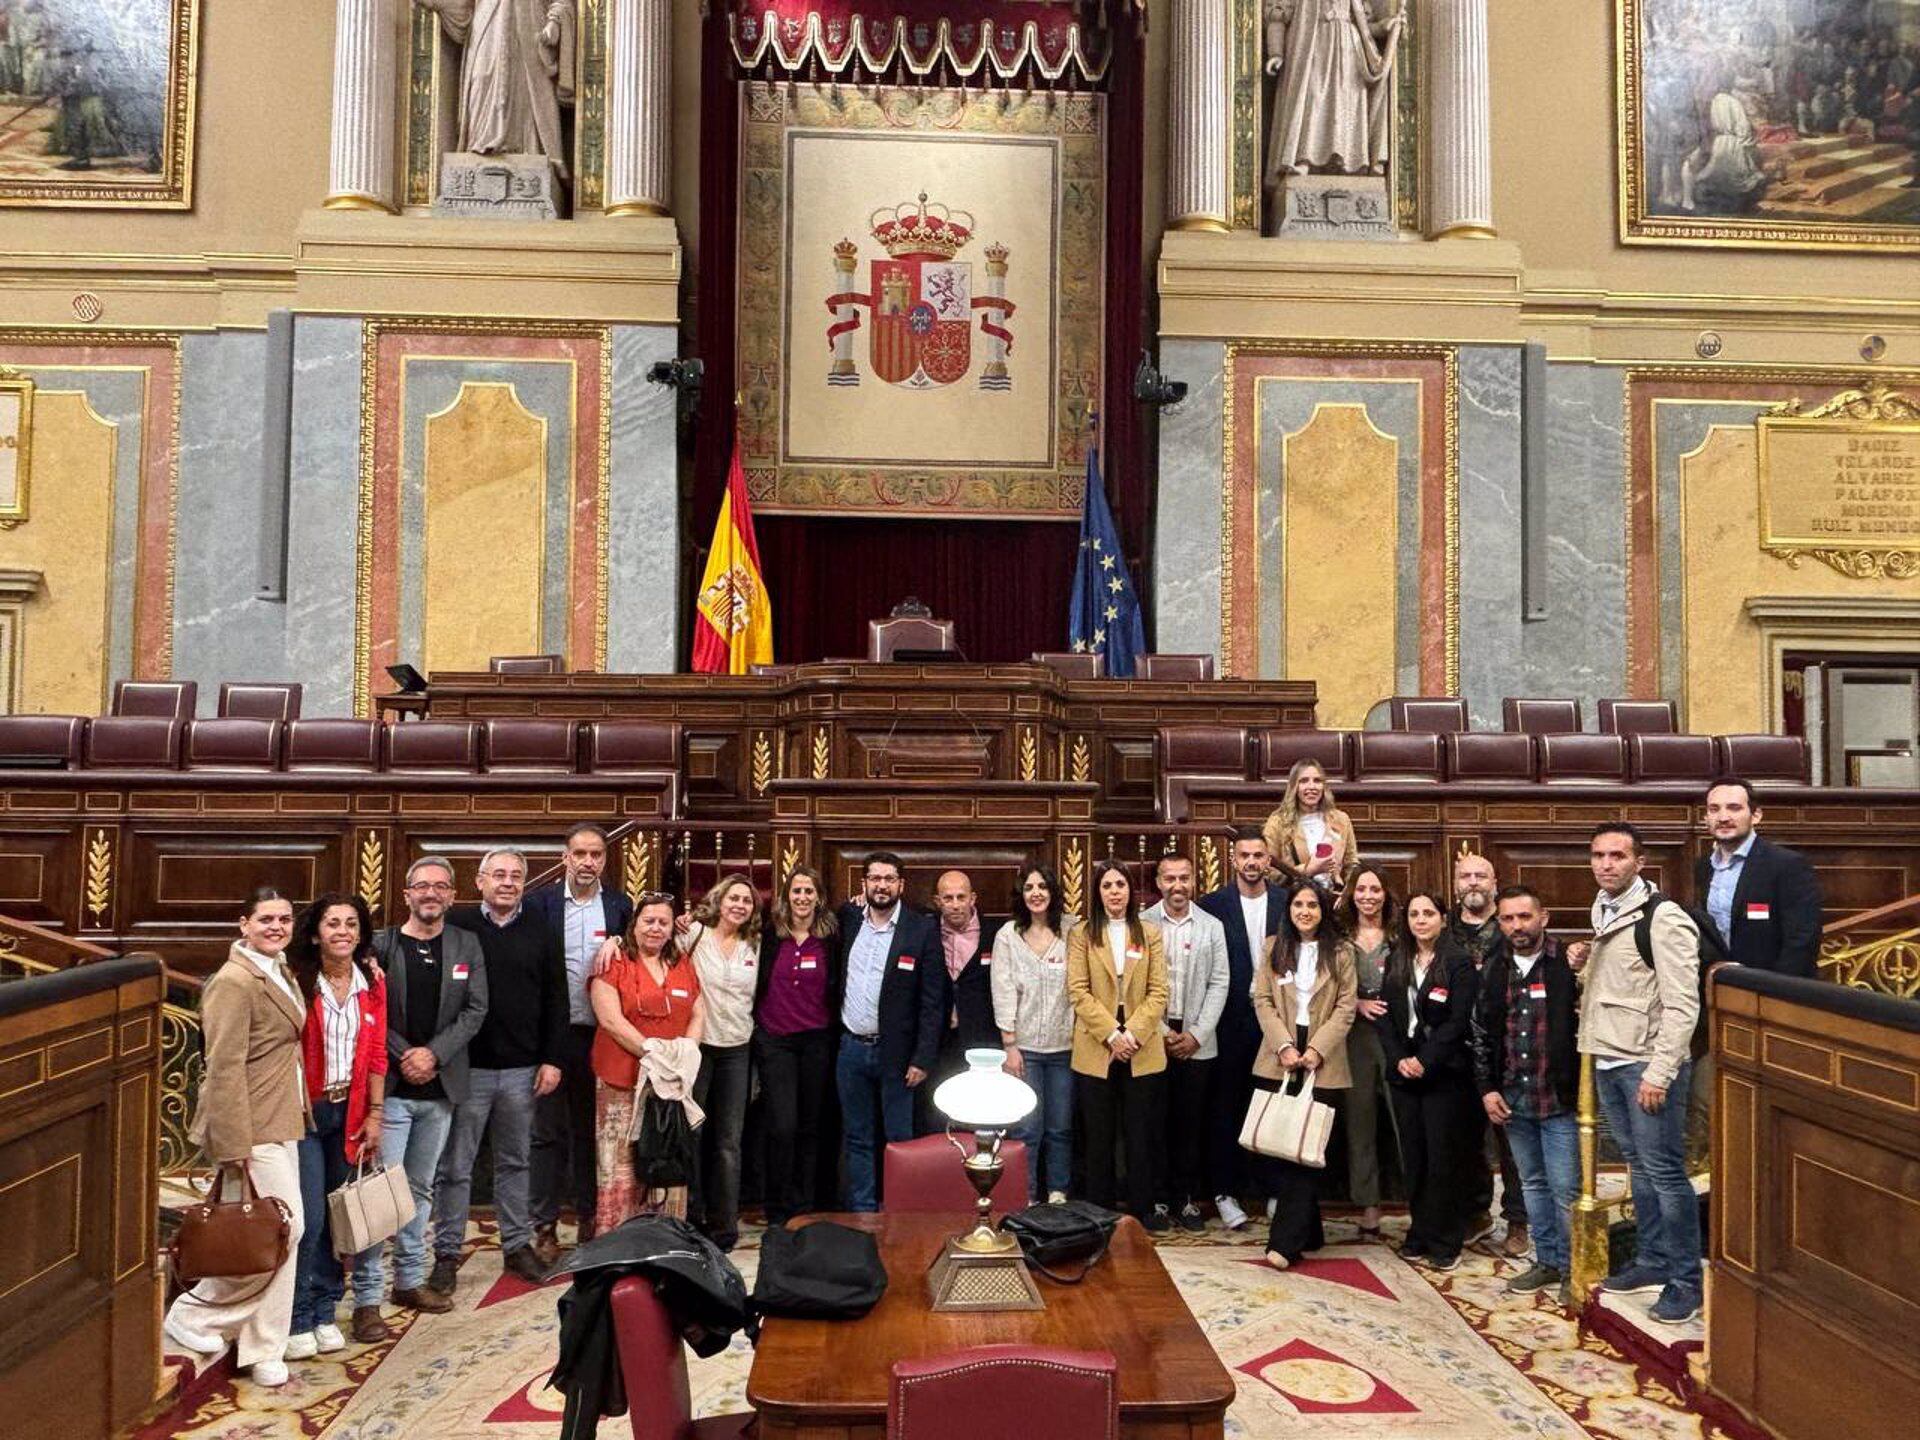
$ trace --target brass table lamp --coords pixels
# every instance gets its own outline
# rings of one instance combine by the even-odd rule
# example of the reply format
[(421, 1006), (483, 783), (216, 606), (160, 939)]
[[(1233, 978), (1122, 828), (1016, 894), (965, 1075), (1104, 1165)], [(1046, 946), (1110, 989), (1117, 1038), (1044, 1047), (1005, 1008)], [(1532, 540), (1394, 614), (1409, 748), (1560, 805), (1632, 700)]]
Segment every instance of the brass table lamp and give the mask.
[[(1015, 1238), (991, 1224), (991, 1195), (1005, 1168), (999, 1150), (1007, 1130), (1031, 1112), (1038, 1100), (1030, 1085), (1003, 1070), (1005, 1052), (997, 1049), (970, 1049), (965, 1053), (969, 1069), (943, 1082), (934, 1092), (933, 1105), (948, 1117), (947, 1136), (962, 1156), (962, 1168), (976, 1195), (976, 1224), (965, 1234), (948, 1238), (928, 1274), (932, 1308), (937, 1311), (1037, 1310), (1045, 1307)], [(970, 1155), (955, 1131), (972, 1131), (975, 1147)]]

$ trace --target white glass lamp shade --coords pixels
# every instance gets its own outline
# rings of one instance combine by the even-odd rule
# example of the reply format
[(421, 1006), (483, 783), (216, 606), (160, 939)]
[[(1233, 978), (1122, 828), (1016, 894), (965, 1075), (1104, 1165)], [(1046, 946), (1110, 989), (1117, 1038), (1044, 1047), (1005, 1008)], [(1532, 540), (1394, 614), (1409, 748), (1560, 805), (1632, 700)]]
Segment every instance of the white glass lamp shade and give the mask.
[(1027, 1116), (1037, 1106), (1036, 1092), (1023, 1080), (1004, 1071), (1005, 1051), (982, 1048), (966, 1050), (967, 1070), (942, 1082), (933, 1093), (933, 1104), (958, 1128), (976, 1130), (1006, 1130)]

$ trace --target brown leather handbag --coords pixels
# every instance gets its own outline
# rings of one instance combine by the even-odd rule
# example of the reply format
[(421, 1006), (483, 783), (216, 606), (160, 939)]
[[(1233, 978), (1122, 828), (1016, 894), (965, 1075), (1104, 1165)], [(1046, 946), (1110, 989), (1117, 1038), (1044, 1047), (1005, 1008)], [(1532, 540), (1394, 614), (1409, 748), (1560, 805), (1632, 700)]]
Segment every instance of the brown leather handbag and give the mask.
[[(192, 1285), (203, 1279), (271, 1276), (285, 1262), (291, 1246), (292, 1218), (289, 1206), (277, 1196), (262, 1197), (255, 1187), (246, 1161), (220, 1166), (205, 1202), (182, 1209), (180, 1226), (167, 1250), (174, 1270), (182, 1285)], [(230, 1170), (238, 1170), (243, 1185), (239, 1199), (222, 1199), (223, 1182)]]

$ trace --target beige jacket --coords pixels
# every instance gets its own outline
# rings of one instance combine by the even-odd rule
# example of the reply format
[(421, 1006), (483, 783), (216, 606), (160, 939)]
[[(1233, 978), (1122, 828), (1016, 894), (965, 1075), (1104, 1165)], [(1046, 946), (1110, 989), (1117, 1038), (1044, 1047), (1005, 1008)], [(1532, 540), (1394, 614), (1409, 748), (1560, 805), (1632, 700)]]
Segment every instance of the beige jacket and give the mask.
[(1597, 931), (1585, 967), (1578, 1042), (1580, 1051), (1600, 1058), (1646, 1061), (1645, 1083), (1665, 1089), (1690, 1056), (1690, 1045), (1699, 1011), (1699, 931), (1694, 921), (1679, 904), (1661, 904), (1654, 914), (1650, 937), (1654, 963), (1651, 969), (1640, 957), (1633, 931), (1646, 905), (1665, 898), (1643, 886), (1635, 900)]
[(1124, 986), (1117, 976), (1107, 941), (1107, 928), (1103, 917), (1074, 928), (1068, 941), (1067, 992), (1077, 1018), (1072, 1044), (1071, 1069), (1077, 1073), (1105, 1079), (1113, 1057), (1105, 1041), (1117, 1029), (1116, 1008), (1124, 1004), (1128, 1031), (1141, 1046), (1130, 1063), (1131, 1074), (1138, 1076), (1162, 1072), (1168, 1063), (1161, 1028), (1169, 993), (1168, 972), (1162, 938), (1156, 926), (1144, 922), (1145, 954), (1126, 956)]
[[(1263, 827), (1263, 834), (1274, 868), (1287, 877), (1301, 877), (1313, 858), (1302, 831), (1296, 826), (1291, 833), (1282, 833), (1280, 826), (1280, 811), (1276, 809), (1269, 816)], [(1356, 835), (1349, 817), (1342, 809), (1332, 808), (1325, 813), (1328, 834), (1337, 848), (1339, 865), (1331, 874), (1334, 889), (1343, 889), (1361, 863)]]
[[(1353, 947), (1344, 939), (1329, 947), (1323, 945), (1309, 1001), (1308, 1045), (1323, 1058), (1313, 1080), (1317, 1089), (1344, 1089), (1352, 1084), (1345, 1042), (1356, 1012), (1357, 981)], [(1292, 975), (1275, 976), (1271, 965), (1274, 937), (1267, 937), (1255, 967), (1252, 988), (1253, 1008), (1262, 1032), (1262, 1041), (1254, 1062), (1253, 1075), (1277, 1080), (1286, 1074), (1279, 1063), (1282, 1048), (1295, 1044), (1298, 992)]]
[(301, 1140), (307, 1132), (311, 1112), (300, 1074), (302, 1028), (306, 1018), (302, 1009), (235, 944), (226, 961), (203, 986), (200, 1002), (205, 1068), (190, 1136), (212, 1163), (244, 1160), (256, 1144)]

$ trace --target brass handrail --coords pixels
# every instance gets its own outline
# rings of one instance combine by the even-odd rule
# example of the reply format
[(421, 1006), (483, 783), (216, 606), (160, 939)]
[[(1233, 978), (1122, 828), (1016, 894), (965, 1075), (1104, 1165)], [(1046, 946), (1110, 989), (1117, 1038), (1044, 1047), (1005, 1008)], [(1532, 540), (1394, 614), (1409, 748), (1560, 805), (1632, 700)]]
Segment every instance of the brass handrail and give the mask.
[(1570, 1283), (1575, 1305), (1582, 1305), (1609, 1272), (1609, 1215), (1597, 1192), (1598, 1167), (1599, 1115), (1593, 1055), (1581, 1054), (1577, 1117), (1581, 1174), (1580, 1194), (1570, 1219)]
[(1845, 986), (1910, 999), (1920, 998), (1920, 926), (1894, 934), (1858, 943), (1843, 935), (1822, 941), (1817, 965), (1821, 976)]

